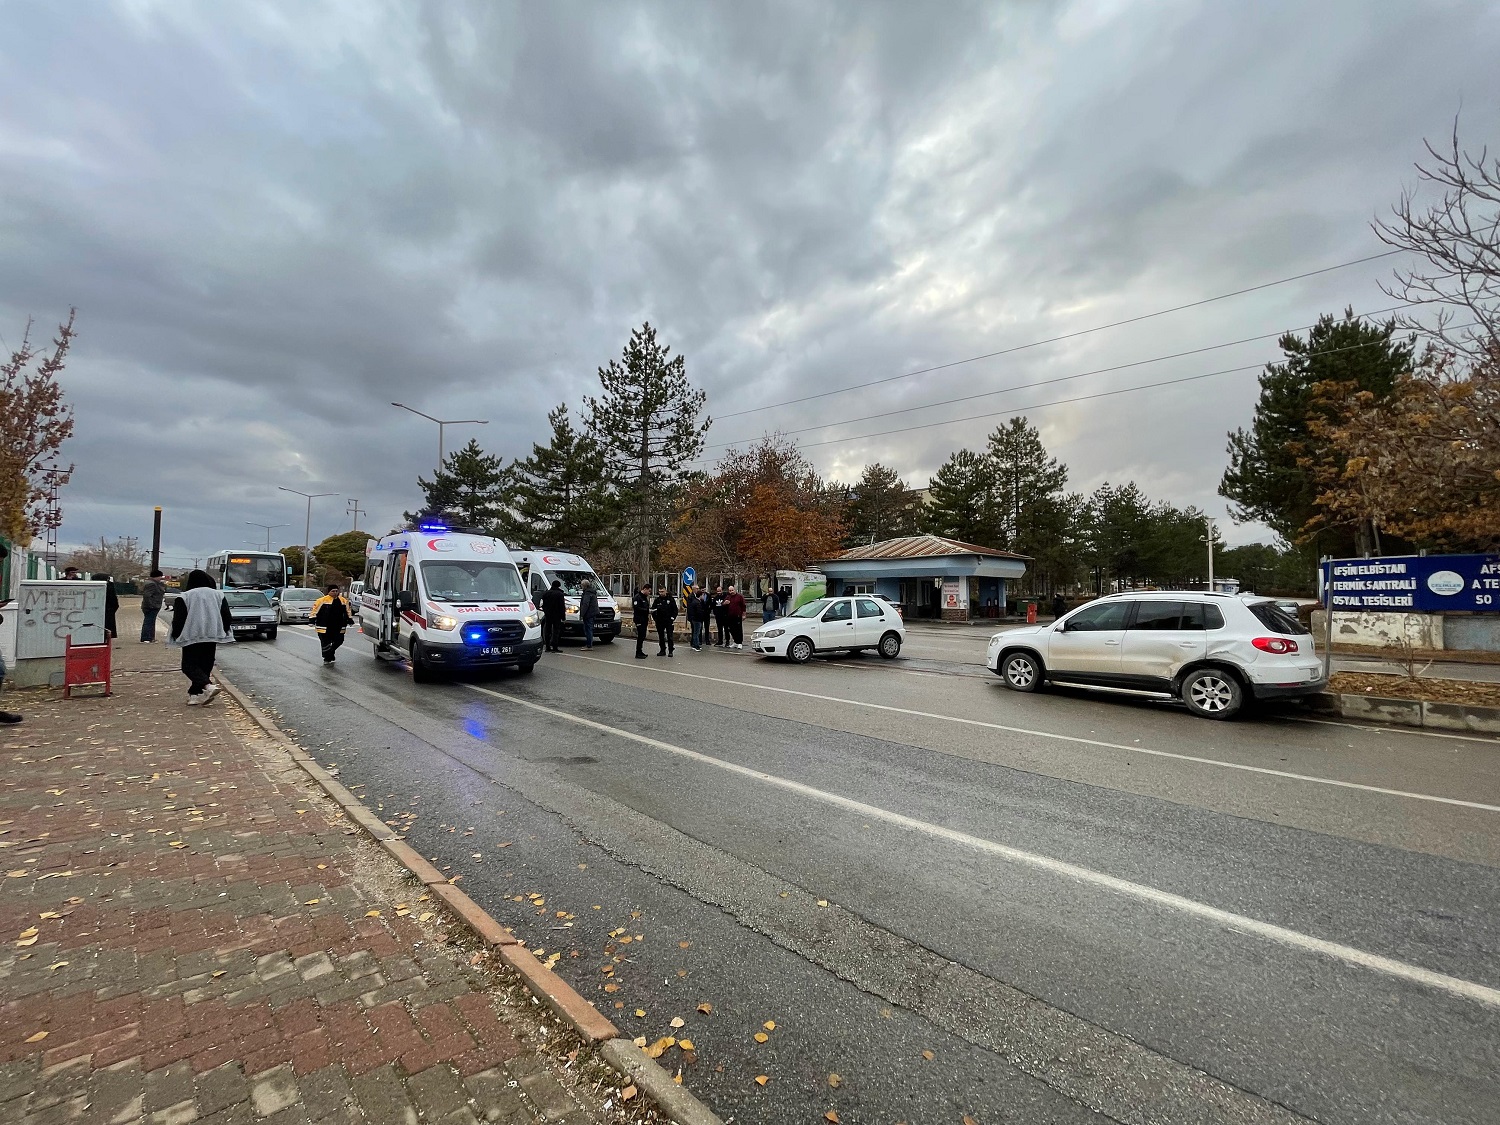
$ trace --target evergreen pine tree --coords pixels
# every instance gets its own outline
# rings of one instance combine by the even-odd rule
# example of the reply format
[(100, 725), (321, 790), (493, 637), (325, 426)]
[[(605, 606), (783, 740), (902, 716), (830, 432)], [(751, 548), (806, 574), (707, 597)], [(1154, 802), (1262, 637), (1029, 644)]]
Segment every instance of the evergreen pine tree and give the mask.
[(987, 458), (968, 449), (960, 449), (951, 456), (930, 480), (928, 499), (923, 521), (925, 529), (934, 534), (988, 547), (998, 546), (996, 531), (993, 470)]
[[(431, 481), (417, 478), (424, 495), (424, 511), (442, 513), (462, 525), (472, 527), (490, 535), (503, 535), (513, 518), (507, 502), (510, 491), (509, 474), (499, 457), (485, 454), (475, 439), (471, 439), (462, 449), (450, 453)], [(405, 519), (413, 522), (416, 517), (408, 512)]]
[[(1413, 344), (1394, 340), (1395, 321), (1380, 326), (1368, 324), (1347, 308), (1342, 320), (1324, 314), (1304, 338), (1290, 333), (1278, 341), (1287, 361), (1268, 365), (1260, 378), (1260, 395), (1250, 430), (1239, 429), (1229, 435), (1229, 462), (1218, 491), (1231, 502), (1231, 513), (1237, 521), (1261, 521), (1289, 542), (1298, 539), (1317, 511), (1315, 503), (1319, 491), (1314, 466), (1332, 457), (1330, 444), (1312, 435), (1310, 421), (1325, 414), (1314, 388), (1322, 382), (1349, 384), (1351, 391), (1370, 391), (1378, 401), (1389, 396), (1399, 375), (1412, 370)], [(1354, 554), (1359, 548), (1350, 529), (1331, 529), (1319, 533), (1321, 549), (1340, 555)]]
[(532, 456), (512, 466), (516, 498), (516, 519), (522, 535), (532, 544), (587, 553), (611, 530), (615, 519), (615, 509), (606, 478), (603, 454), (591, 436), (574, 428), (566, 404), (560, 404), (547, 416), (553, 431), (548, 445), (533, 444)]
[(866, 466), (859, 480), (851, 489), (849, 540), (855, 544), (864, 544), (912, 534), (916, 531), (918, 520), (916, 496), (895, 471), (877, 462)]
[(622, 535), (635, 555), (638, 579), (650, 574), (653, 553), (668, 537), (673, 499), (686, 476), (685, 466), (701, 454), (712, 419), (702, 416), (707, 395), (688, 382), (683, 355), (671, 356), (669, 346), (658, 343), (655, 329), (647, 322), (633, 332), (620, 357), (598, 371), (603, 395), (586, 399), (588, 433), (598, 446), (622, 516)]
[(996, 429), (989, 438), (987, 452), (994, 473), (998, 523), (1002, 548), (1031, 556), (1040, 545), (1040, 515), (1060, 497), (1067, 482), (1067, 467), (1048, 454), (1037, 430), (1024, 416), (1018, 416)]

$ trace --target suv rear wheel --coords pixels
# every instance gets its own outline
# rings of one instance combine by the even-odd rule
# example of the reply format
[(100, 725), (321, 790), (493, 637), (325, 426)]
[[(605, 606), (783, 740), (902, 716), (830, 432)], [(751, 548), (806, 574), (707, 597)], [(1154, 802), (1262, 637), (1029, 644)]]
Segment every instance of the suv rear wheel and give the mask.
[(1182, 700), (1192, 713), (1203, 718), (1222, 720), (1233, 718), (1244, 706), (1244, 688), (1236, 676), (1222, 669), (1211, 667), (1197, 669), (1183, 679), (1180, 691)]

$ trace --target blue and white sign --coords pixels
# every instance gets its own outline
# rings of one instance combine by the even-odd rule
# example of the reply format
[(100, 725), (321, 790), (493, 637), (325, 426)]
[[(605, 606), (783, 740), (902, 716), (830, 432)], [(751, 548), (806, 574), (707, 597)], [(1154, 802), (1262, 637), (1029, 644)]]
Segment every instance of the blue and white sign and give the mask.
[(689, 566), (684, 568), (681, 573), (681, 582), (684, 587), (695, 586), (696, 574), (695, 568)]
[(1437, 613), (1450, 612), (1500, 612), (1500, 555), (1438, 555), (1336, 560), (1324, 564), (1324, 584), (1334, 610)]

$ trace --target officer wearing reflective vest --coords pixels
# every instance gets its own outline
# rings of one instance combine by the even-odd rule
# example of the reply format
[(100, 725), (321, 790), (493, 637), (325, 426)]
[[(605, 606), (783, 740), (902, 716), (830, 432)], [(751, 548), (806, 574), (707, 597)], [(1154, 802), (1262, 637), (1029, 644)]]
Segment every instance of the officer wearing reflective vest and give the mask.
[(334, 663), (336, 650), (343, 644), (344, 631), (353, 619), (348, 604), (342, 596), (339, 584), (329, 584), (324, 595), (313, 603), (310, 614), (319, 637), (325, 666)]

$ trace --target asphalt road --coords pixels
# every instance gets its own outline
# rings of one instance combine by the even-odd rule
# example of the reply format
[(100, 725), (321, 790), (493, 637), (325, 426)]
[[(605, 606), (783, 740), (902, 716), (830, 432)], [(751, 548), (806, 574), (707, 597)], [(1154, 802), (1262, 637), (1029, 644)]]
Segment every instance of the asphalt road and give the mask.
[(221, 666), (386, 817), (409, 825), (409, 839), (535, 949), (563, 953), (557, 970), (633, 1035), (691, 1037), (696, 1057), (662, 1056), (722, 1116), (740, 1122), (820, 1121), (833, 1108), (844, 1122), (1201, 1122), (1494, 1123), (1500, 1114), (1500, 742), (1306, 720), (1290, 712), (1219, 725), (1170, 707), (1060, 692), (1015, 696), (990, 677), (947, 674), (939, 652), (894, 662), (847, 657), (796, 668), (715, 650), (636, 662), (626, 644), (549, 656), (535, 671), (420, 687), (352, 634), (336, 667), (323, 668), (309, 632), (283, 628), (280, 640), (221, 649)]

